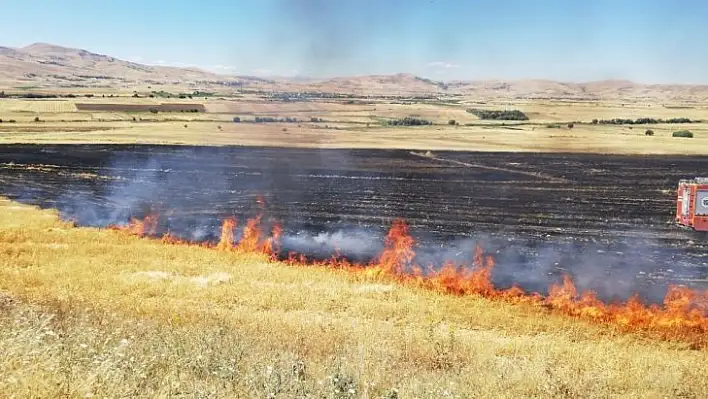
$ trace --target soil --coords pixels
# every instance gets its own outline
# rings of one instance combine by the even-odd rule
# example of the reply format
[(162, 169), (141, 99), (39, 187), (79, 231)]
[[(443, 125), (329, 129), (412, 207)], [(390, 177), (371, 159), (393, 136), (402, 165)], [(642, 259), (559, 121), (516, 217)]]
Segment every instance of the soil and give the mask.
[[(595, 289), (603, 298), (624, 298), (637, 291), (648, 300), (659, 301), (668, 283), (682, 283), (694, 288), (708, 288), (708, 240), (704, 233), (681, 229), (673, 223), (677, 180), (699, 176), (708, 169), (708, 157), (686, 156), (627, 156), (621, 155), (464, 152), (417, 153), (403, 150), (335, 150), (235, 147), (142, 146), (132, 145), (0, 145), (0, 194), (19, 201), (59, 209), (64, 217), (76, 220), (81, 225), (101, 226), (126, 222), (131, 216), (140, 217), (152, 212), (160, 213), (160, 230), (196, 240), (217, 240), (221, 219), (232, 214), (243, 220), (264, 210), (264, 229), (277, 220), (286, 230), (282, 253), (292, 249), (316, 257), (330, 256), (335, 249), (353, 259), (367, 261), (379, 250), (387, 228), (396, 217), (406, 219), (419, 245), (419, 259), (422, 264), (467, 259), (478, 241), (498, 260), (493, 279), (500, 285), (519, 284), (526, 289), (542, 291), (564, 271), (574, 276), (580, 289)], [(257, 204), (260, 196), (266, 205)]]

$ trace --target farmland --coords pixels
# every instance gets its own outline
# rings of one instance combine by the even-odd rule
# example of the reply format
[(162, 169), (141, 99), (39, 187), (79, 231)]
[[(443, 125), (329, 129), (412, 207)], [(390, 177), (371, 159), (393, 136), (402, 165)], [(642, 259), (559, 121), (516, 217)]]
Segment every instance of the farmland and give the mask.
[[(242, 145), (331, 148), (391, 148), (428, 150), (499, 151), (649, 154), (703, 154), (701, 149), (708, 143), (708, 107), (699, 103), (686, 108), (672, 102), (666, 104), (608, 101), (516, 100), (510, 103), (502, 100), (456, 97), (427, 100), (357, 97), (340, 99), (323, 96), (310, 98), (306, 101), (283, 100), (270, 93), (260, 92), (220, 97), (216, 95), (191, 99), (138, 97), (98, 94), (91, 98), (36, 99), (0, 99), (0, 143), (97, 143), (215, 145)], [(467, 109), (505, 109), (511, 107), (522, 111), (530, 119), (521, 121), (482, 120)], [(639, 118), (666, 119), (687, 118), (695, 123), (625, 124), (594, 124), (593, 120), (634, 119)], [(407, 117), (420, 118), (433, 124), (415, 127), (393, 126), (388, 122)], [(695, 133), (692, 139), (673, 138), (671, 133), (686, 129)], [(258, 119), (274, 119), (278, 122), (253, 123)], [(645, 135), (646, 130), (652, 130), (652, 136)], [(71, 131), (80, 131), (81, 135), (72, 135)], [(233, 123), (235, 117), (242, 123)]]
[[(685, 286), (699, 293), (708, 288), (708, 248), (703, 234), (678, 229), (672, 222), (677, 179), (702, 175), (708, 168), (708, 107), (701, 104), (533, 100), (456, 99), (451, 101), (354, 97), (285, 101), (263, 93), (189, 99), (118, 96), (105, 92), (106, 97), (29, 100), (0, 98), (0, 194), (10, 201), (0, 200), (0, 340), (6, 359), (0, 369), (0, 381), (10, 382), (10, 394), (46, 396), (206, 396), (439, 397), (444, 396), (581, 397), (592, 391), (599, 396), (704, 397), (708, 391), (701, 373), (707, 367), (705, 331), (694, 325), (686, 336), (631, 329), (621, 316), (608, 323), (602, 312), (584, 318), (545, 298), (534, 305), (510, 304), (486, 294), (455, 295), (455, 290), (432, 290), (372, 269), (361, 273), (312, 265), (336, 255), (360, 263), (373, 262), (381, 252), (393, 222), (404, 219), (415, 242), (415, 262), (445, 276), (443, 262), (470, 263), (480, 246), (496, 263), (488, 278), (500, 291), (515, 287), (552, 298), (552, 287), (571, 275), (579, 291), (593, 290), (604, 303), (626, 302), (634, 292), (646, 303), (661, 304), (671, 284)], [(213, 249), (227, 237), (224, 221), (234, 219), (233, 240), (243, 239), (257, 214), (264, 233), (283, 227), (274, 260), (255, 253)], [(156, 221), (150, 235), (187, 240), (192, 246), (130, 236), (132, 218)], [(510, 107), (523, 111), (529, 121), (483, 120), (466, 109), (502, 110)], [(592, 122), (592, 120), (689, 118), (691, 123), (608, 124)], [(411, 117), (433, 122), (424, 126), (397, 126)], [(672, 132), (685, 129), (694, 132), (693, 139), (673, 138)], [(289, 263), (290, 251), (306, 256), (300, 264)], [(200, 103), (200, 112), (179, 112)]]

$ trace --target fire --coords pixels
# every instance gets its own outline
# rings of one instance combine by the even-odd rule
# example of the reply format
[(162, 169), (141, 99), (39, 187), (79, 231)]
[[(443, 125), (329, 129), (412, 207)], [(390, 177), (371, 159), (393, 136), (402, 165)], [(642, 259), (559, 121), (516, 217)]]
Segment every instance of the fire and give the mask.
[(257, 252), (259, 247), (259, 243), (261, 238), (261, 234), (260, 223), (261, 217), (260, 215), (256, 217), (248, 220), (243, 232), (243, 235), (240, 241), (236, 247), (236, 250), (247, 253), (252, 252)]
[(282, 228), (279, 224), (275, 224), (272, 229), (271, 237), (269, 237), (263, 247), (263, 252), (271, 256), (272, 261), (273, 260), (277, 259), (277, 254), (280, 253), (280, 249), (279, 244), (282, 233)]
[(222, 224), (220, 239), (219, 243), (217, 244), (216, 248), (220, 250), (229, 250), (233, 249), (235, 239), (234, 235), (234, 231), (236, 227), (237, 222), (235, 218), (229, 217), (224, 220)]
[(385, 248), (379, 258), (377, 266), (385, 273), (393, 275), (401, 275), (414, 259), (415, 255), (413, 248), (415, 241), (409, 234), (407, 224), (401, 219), (395, 220), (385, 239)]
[(136, 235), (141, 237), (148, 236), (152, 236), (156, 234), (159, 219), (159, 215), (155, 214), (145, 216), (142, 220), (132, 217), (127, 226), (117, 226), (113, 225), (109, 226), (110, 229), (124, 231), (132, 235)]
[[(662, 305), (645, 305), (635, 294), (625, 303), (604, 303), (591, 291), (579, 293), (571, 277), (565, 274), (559, 283), (551, 285), (546, 296), (536, 293), (529, 293), (516, 286), (502, 290), (493, 285), (492, 274), (495, 265), (493, 257), (485, 254), (480, 245), (475, 248), (474, 255), (469, 264), (456, 264), (449, 262), (436, 270), (432, 265), (426, 268), (414, 263), (416, 240), (410, 235), (408, 226), (404, 220), (395, 220), (386, 236), (384, 249), (380, 255), (368, 265), (352, 263), (336, 254), (330, 259), (323, 261), (312, 261), (302, 254), (290, 253), (284, 262), (293, 266), (316, 266), (347, 270), (354, 273), (365, 273), (367, 277), (392, 279), (403, 284), (412, 284), (443, 293), (461, 296), (477, 296), (505, 302), (543, 308), (559, 314), (612, 326), (626, 332), (644, 332), (668, 340), (680, 339), (691, 343), (698, 347), (708, 347), (708, 291), (698, 292), (684, 287), (670, 286)], [(276, 261), (281, 255), (280, 240), (283, 231), (281, 225), (275, 224), (269, 237), (262, 237), (261, 214), (246, 221), (240, 240), (236, 243), (235, 232), (238, 221), (234, 218), (227, 218), (223, 221), (220, 240), (217, 244), (195, 244), (164, 234), (162, 241), (169, 244), (183, 244), (207, 246), (219, 250), (264, 254)], [(110, 227), (138, 236), (154, 235), (157, 229), (157, 215), (150, 215), (141, 221), (134, 219), (125, 227)]]

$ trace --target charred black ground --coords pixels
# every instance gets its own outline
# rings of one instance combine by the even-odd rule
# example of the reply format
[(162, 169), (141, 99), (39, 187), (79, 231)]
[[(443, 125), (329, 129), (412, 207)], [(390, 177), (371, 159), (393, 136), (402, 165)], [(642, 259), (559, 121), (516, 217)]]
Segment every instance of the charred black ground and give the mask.
[(574, 276), (580, 288), (593, 288), (603, 297), (625, 299), (633, 290), (654, 301), (662, 296), (667, 282), (680, 282), (695, 288), (708, 288), (708, 242), (705, 235), (679, 229), (672, 223), (675, 206), (675, 188), (678, 180), (704, 174), (708, 167), (708, 157), (448, 152), (420, 154), (402, 150), (334, 150), (234, 147), (134, 146), (128, 145), (0, 145), (0, 194), (15, 200), (61, 210), (63, 216), (91, 226), (125, 223), (129, 218), (160, 212), (160, 229), (192, 240), (217, 240), (222, 218), (235, 214), (241, 222), (259, 212), (258, 197), (265, 199), (265, 224), (278, 221), (285, 227), (284, 251), (296, 250), (314, 257), (330, 256), (335, 245), (351, 259), (368, 260), (380, 250), (385, 232), (396, 217), (408, 220), (413, 235), (420, 241), (419, 260), (423, 263), (468, 258), (477, 240), (498, 259), (493, 279), (501, 286), (517, 283), (528, 289), (542, 291), (564, 270)]

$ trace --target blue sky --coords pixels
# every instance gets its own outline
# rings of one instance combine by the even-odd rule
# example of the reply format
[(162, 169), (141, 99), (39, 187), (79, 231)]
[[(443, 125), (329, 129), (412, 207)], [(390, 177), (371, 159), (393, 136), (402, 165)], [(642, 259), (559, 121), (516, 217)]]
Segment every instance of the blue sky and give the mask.
[(605, 79), (626, 79), (648, 83), (708, 83), (708, 2), (697, 0), (546, 0), (485, 1), (463, 0), (170, 0), (0, 0), (0, 46), (20, 47), (37, 41), (79, 48), (147, 64), (188, 65), (224, 73), (265, 75), (298, 75), (322, 77), (369, 74), (412, 73), (434, 79), (508, 79), (539, 78), (569, 81), (585, 81)]

